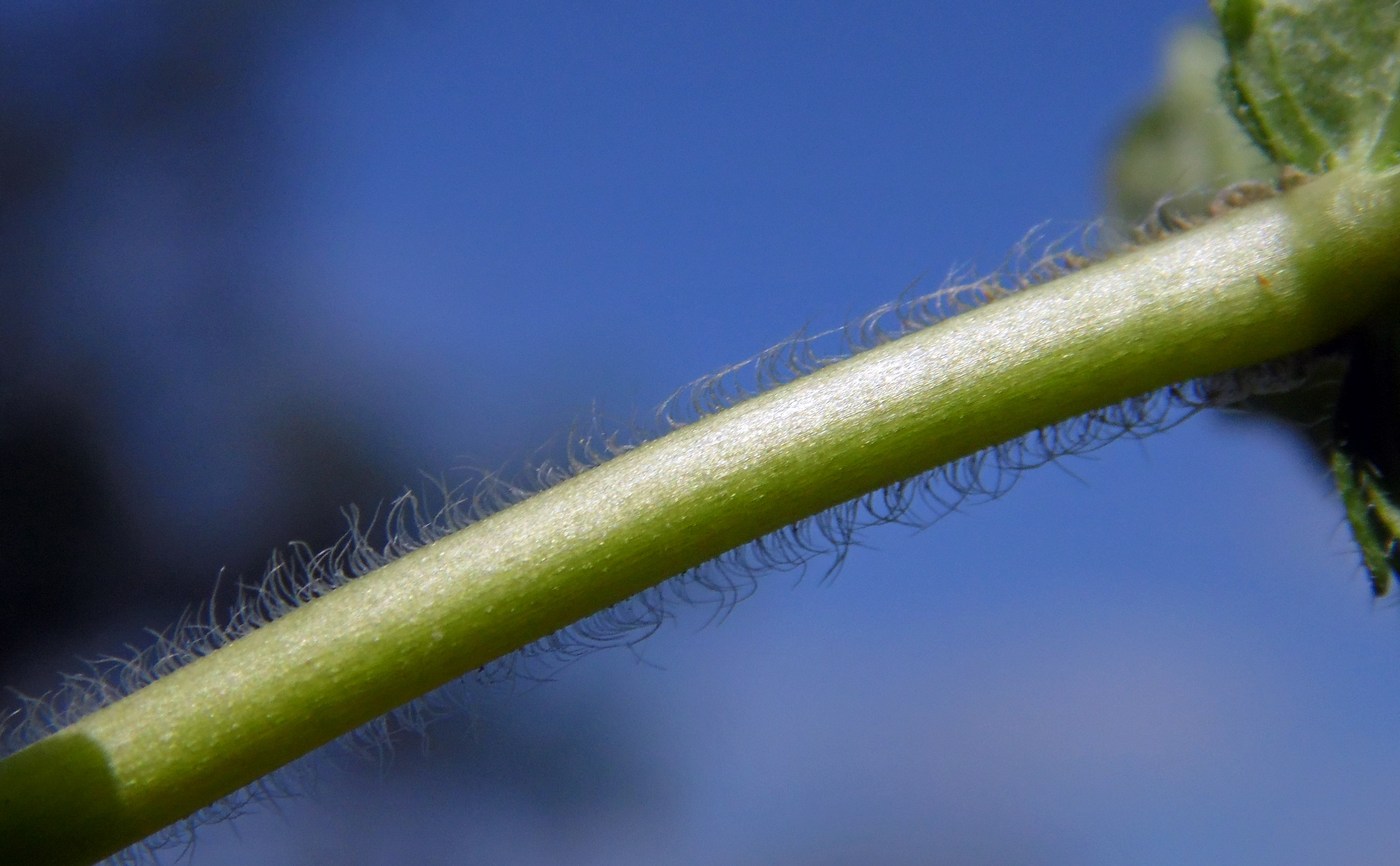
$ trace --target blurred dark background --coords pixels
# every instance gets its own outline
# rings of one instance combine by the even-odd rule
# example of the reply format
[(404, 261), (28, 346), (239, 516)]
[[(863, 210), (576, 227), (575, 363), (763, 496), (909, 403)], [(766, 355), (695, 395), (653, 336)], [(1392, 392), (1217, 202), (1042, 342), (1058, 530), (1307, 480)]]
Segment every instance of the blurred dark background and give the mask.
[[(4, 298), (0, 447), (4, 579), (10, 603), (0, 611), (5, 681), (32, 692), (51, 686), (53, 660), (108, 628), (115, 635), (177, 615), (209, 582), (210, 558), (253, 572), (277, 524), (308, 527), (317, 541), (334, 538), (336, 497), (374, 495), (381, 459), (348, 431), (288, 402), (255, 433), (237, 415), (269, 376), (257, 324), (265, 300), (292, 289), (258, 244), (286, 170), (262, 94), (266, 57), (323, 19), (324, 4), (271, 3), (167, 4), (10, 4), (0, 31), (3, 111), (0, 132), (0, 229)], [(274, 494), (265, 483), (226, 470), (270, 460), (288, 469)]]
[[(1112, 141), (1151, 92), (1171, 27), (1205, 15), (1198, 2), (1027, 4), (749, 4), (97, 3), (9, 1), (0, 10), (0, 684), (32, 695), (209, 599), (217, 576), (256, 578), (271, 549), (294, 539), (327, 546), (343, 532), (345, 505), (372, 507), (440, 472), (514, 465), (580, 417), (643, 414), (678, 386), (808, 326), (833, 327), (944, 269), (985, 270), (1041, 219), (1092, 220)], [(1165, 437), (1038, 474), (1005, 500), (917, 534), (878, 532), (830, 587), (782, 576), (717, 629), (690, 617), (640, 650), (591, 658), (548, 682), (468, 696), (474, 710), (435, 727), (426, 754), (410, 737), (387, 764), (332, 757), (318, 794), (202, 833), (192, 863), (730, 862), (735, 863), (1381, 863), (1399, 840), (1387, 813), (1398, 763), (1386, 722), (1398, 710), (1394, 611), (1372, 608), (1326, 481), (1285, 436), (1201, 421)]]

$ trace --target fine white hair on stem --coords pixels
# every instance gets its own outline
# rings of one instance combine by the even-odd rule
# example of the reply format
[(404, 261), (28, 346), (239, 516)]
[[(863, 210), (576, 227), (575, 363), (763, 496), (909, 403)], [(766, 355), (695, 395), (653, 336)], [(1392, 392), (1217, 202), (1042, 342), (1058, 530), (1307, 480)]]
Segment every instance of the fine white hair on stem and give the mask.
[[(56, 691), (40, 698), (22, 698), (4, 733), (0, 754), (11, 753), (359, 577), (652, 439), (852, 356), (1104, 260), (1127, 248), (1148, 244), (1273, 193), (1285, 183), (1237, 185), (1220, 192), (1203, 216), (1187, 215), (1165, 202), (1125, 239), (1113, 239), (1097, 224), (1070, 237), (1045, 242), (1043, 226), (1016, 247), (1000, 271), (979, 279), (950, 279), (937, 289), (920, 295), (912, 285), (900, 298), (839, 329), (792, 338), (677, 391), (648, 422), (609, 426), (596, 411), (566, 435), (561, 460), (538, 459), (515, 473), (477, 472), (450, 483), (439, 478), (419, 492), (408, 491), (366, 519), (356, 508), (347, 509), (348, 531), (335, 545), (321, 551), (296, 542), (273, 553), (260, 580), (235, 586), (235, 598), (222, 617), (213, 601), (190, 612), (144, 647), (91, 662), (87, 674), (67, 676)], [(719, 619), (756, 591), (761, 575), (807, 568), (818, 557), (827, 557), (823, 580), (835, 575), (861, 530), (888, 522), (923, 528), (961, 506), (1002, 496), (1025, 470), (1096, 449), (1123, 437), (1140, 437), (1172, 427), (1205, 408), (1234, 404), (1255, 395), (1294, 388), (1314, 375), (1313, 355), (1165, 388), (1033, 432), (867, 494), (763, 536), (482, 667), (460, 683), (444, 687), (340, 739), (355, 751), (384, 752), (398, 729), (421, 731), (443, 711), (470, 705), (468, 684), (493, 685), (552, 677), (562, 664), (603, 647), (633, 647), (664, 625), (681, 606), (707, 605)], [(125, 863), (156, 847), (190, 842), (193, 826), (240, 813), (254, 803), (306, 788), (312, 763), (300, 760), (115, 857)]]

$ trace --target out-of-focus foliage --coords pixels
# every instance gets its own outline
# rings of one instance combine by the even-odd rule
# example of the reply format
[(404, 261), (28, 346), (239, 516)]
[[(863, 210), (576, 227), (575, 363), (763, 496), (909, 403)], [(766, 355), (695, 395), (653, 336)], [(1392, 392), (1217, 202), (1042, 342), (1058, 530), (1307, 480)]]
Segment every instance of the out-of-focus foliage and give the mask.
[(1110, 208), (1119, 219), (1136, 222), (1166, 195), (1185, 197), (1177, 205), (1192, 208), (1202, 207), (1216, 189), (1233, 182), (1268, 177), (1273, 171), (1272, 164), (1222, 106), (1217, 78), (1226, 58), (1219, 37), (1199, 27), (1186, 27), (1177, 33), (1168, 47), (1163, 88), (1151, 104), (1131, 121), (1110, 160)]

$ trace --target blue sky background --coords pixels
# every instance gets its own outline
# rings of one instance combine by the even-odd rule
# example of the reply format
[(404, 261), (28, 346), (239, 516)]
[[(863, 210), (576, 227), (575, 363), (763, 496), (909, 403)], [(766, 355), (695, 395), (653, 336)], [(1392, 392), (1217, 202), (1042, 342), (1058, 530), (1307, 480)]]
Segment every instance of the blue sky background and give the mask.
[[(598, 406), (611, 418), (646, 412), (680, 386), (806, 328), (836, 327), (921, 280), (932, 289), (950, 271), (989, 271), (1035, 225), (1080, 226), (1105, 210), (1106, 156), (1133, 110), (1152, 94), (1168, 34), (1207, 13), (1204, 2), (488, 4), (353, 5), (249, 37), (247, 104), (232, 145), (217, 115), (174, 133), (115, 134), (78, 149), (64, 195), (58, 286), (24, 308), (34, 335), (30, 379), (98, 374), (106, 385), (91, 412), (119, 457), (111, 469), (139, 533), (164, 533), (196, 548), (197, 588), (221, 569), (257, 569), (227, 534), (287, 541), (311, 530), (275, 524), (286, 437), (318, 424), (350, 439), (392, 477), (377, 496), (456, 466), (495, 466), (528, 453)], [(1170, 433), (1034, 472), (1003, 500), (950, 516), (921, 533), (895, 527), (868, 533), (834, 582), (776, 574), (717, 627), (698, 611), (630, 653), (604, 652), (563, 670), (556, 682), (484, 696), (482, 710), (435, 726), (425, 757), (410, 739), (387, 766), (341, 758), (321, 771), (321, 792), (200, 833), (193, 864), (681, 863), (1362, 864), (1392, 862), (1400, 837), (1392, 812), (1400, 763), (1391, 727), (1400, 710), (1400, 624), (1392, 604), (1374, 604), (1323, 471), (1281, 432), (1206, 416)], [(142, 18), (20, 3), (7, 12), (11, 31), (74, 46), (35, 65), (24, 86), (64, 99), (64, 70), (93, 48), (140, 57)], [(182, 166), (198, 159), (233, 160), (253, 186), (235, 221), (191, 221), (191, 204), (230, 192), (189, 187)], [(112, 625), (69, 651), (94, 656), (137, 638)]]

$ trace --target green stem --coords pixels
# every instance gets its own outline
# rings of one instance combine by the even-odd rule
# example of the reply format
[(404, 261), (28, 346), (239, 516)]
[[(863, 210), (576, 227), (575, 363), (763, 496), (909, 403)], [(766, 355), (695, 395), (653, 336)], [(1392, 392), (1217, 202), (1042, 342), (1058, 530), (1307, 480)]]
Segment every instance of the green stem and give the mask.
[(1394, 300), (1400, 276), (1400, 175), (1338, 171), (1288, 193), (863, 353), (662, 437), (349, 583), (0, 762), (0, 863), (82, 863), (119, 850), (366, 722), (502, 655), (753, 539), (854, 497), (1044, 426), (1173, 383), (1264, 361), (1333, 339)]

